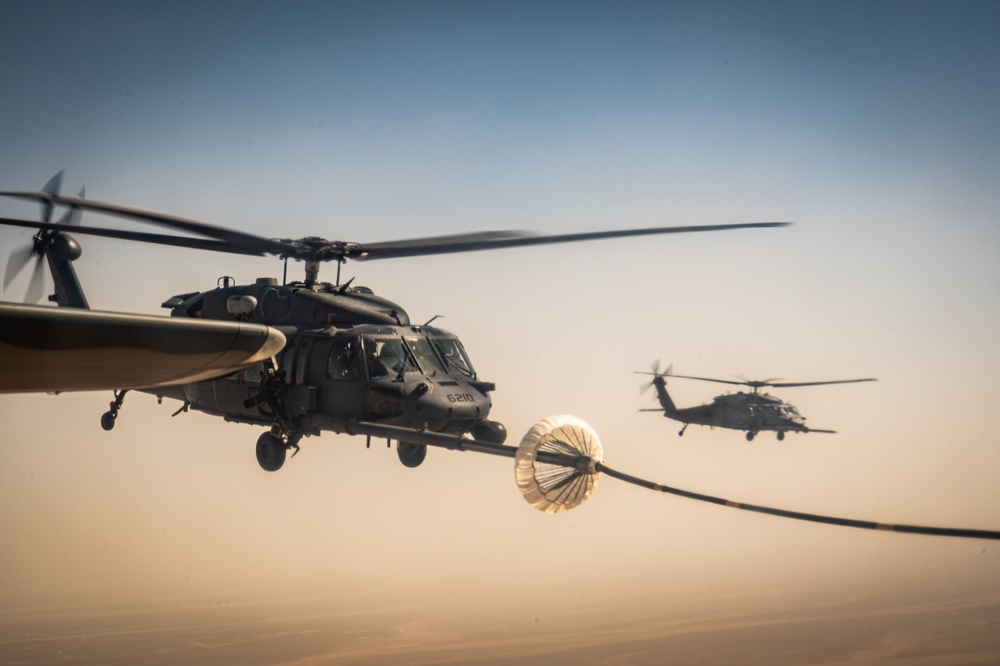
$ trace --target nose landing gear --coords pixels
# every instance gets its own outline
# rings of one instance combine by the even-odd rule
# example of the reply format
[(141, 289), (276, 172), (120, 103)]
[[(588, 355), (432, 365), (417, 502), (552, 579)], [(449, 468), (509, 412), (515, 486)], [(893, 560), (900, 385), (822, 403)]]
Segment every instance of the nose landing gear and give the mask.
[(273, 472), (279, 470), (285, 462), (287, 449), (295, 449), (291, 457), (297, 454), (300, 449), (298, 443), (302, 436), (300, 433), (292, 433), (282, 436), (279, 431), (273, 430), (263, 434), (257, 439), (256, 450), (257, 460), (261, 468), (269, 472)]

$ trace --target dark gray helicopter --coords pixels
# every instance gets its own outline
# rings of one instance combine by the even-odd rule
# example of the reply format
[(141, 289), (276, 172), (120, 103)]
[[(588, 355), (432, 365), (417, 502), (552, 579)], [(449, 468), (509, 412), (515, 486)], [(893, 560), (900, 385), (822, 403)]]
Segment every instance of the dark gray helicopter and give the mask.
[[(653, 375), (652, 386), (656, 389), (661, 408), (641, 411), (662, 411), (664, 416), (684, 424), (677, 435), (682, 436), (689, 425), (693, 424), (746, 431), (746, 440), (751, 442), (760, 431), (775, 431), (778, 441), (783, 440), (787, 432), (804, 433), (811, 432), (836, 433), (832, 430), (811, 428), (805, 425), (805, 419), (795, 406), (767, 393), (761, 393), (761, 389), (767, 387), (782, 388), (877, 381), (871, 378), (810, 382), (777, 382), (773, 380), (747, 380), (739, 381), (680, 375), (671, 373), (672, 366), (661, 373), (656, 363), (649, 374)], [(687, 408), (677, 408), (666, 388), (666, 377), (673, 377), (751, 387), (751, 391), (716, 396), (711, 403)]]
[[(737, 502), (655, 483), (613, 469), (604, 462), (602, 445), (591, 427), (573, 416), (551, 416), (536, 423), (515, 447), (504, 445), (506, 431), (502, 424), (488, 419), (494, 385), (479, 378), (457, 336), (432, 326), (412, 324), (403, 308), (363, 288), (339, 283), (339, 264), (347, 261), (425, 255), (630, 236), (787, 225), (781, 222), (626, 230), (538, 237), (520, 232), (492, 232), (361, 245), (315, 238), (272, 240), (156, 212), (60, 195), (61, 172), (38, 193), (6, 192), (1, 194), (42, 202), (42, 222), (0, 218), (0, 224), (38, 229), (29, 248), (10, 253), (4, 287), (36, 257), (29, 295), (41, 298), (41, 258), (47, 259), (56, 290), (50, 297), (60, 308), (0, 303), (0, 393), (115, 389), (115, 399), (100, 421), (106, 430), (113, 428), (126, 391), (135, 390), (184, 401), (177, 413), (193, 409), (235, 421), (270, 427), (257, 441), (257, 460), (266, 471), (277, 471), (302, 437), (331, 432), (398, 440), (397, 455), (403, 464), (414, 468), (424, 460), (427, 446), (514, 458), (516, 482), (528, 503), (547, 513), (565, 512), (588, 499), (601, 473), (633, 485), (717, 505), (798, 520), (865, 529), (955, 537), (1000, 540), (1000, 531), (890, 524), (804, 513)], [(306, 281), (288, 283), (265, 277), (242, 287), (224, 277), (215, 289), (178, 295), (162, 303), (172, 317), (91, 311), (71, 264), (82, 252), (68, 232), (249, 255), (274, 255), (306, 262)], [(206, 236), (194, 238), (80, 226), (80, 211), (95, 210)], [(318, 282), (319, 263), (338, 261), (338, 284)], [(67, 214), (58, 222), (50, 221), (54, 205), (67, 206)]]
[[(364, 244), (309, 237), (298, 239), (270, 239), (157, 212), (60, 194), (61, 171), (39, 192), (4, 192), (0, 194), (42, 203), (42, 222), (2, 219), (2, 224), (39, 229), (31, 246), (11, 253), (4, 286), (35, 257), (36, 266), (29, 293), (41, 296), (41, 258), (46, 257), (56, 286), (52, 300), (65, 308), (87, 309), (88, 303), (70, 262), (80, 256), (80, 247), (66, 232), (249, 255), (275, 255), (285, 260), (292, 259), (305, 262), (304, 282), (260, 278), (247, 286), (223, 276), (215, 289), (179, 294), (163, 302), (174, 320), (213, 324), (223, 336), (206, 347), (204, 330), (193, 330), (183, 338), (163, 324), (126, 314), (133, 333), (116, 332), (107, 316), (101, 320), (110, 337), (107, 345), (119, 351), (119, 366), (149, 368), (171, 358), (189, 357), (189, 345), (200, 340), (203, 354), (231, 351), (225, 335), (236, 336), (248, 346), (246, 359), (217, 369), (230, 372), (208, 381), (140, 377), (133, 381), (114, 375), (105, 381), (117, 390), (109, 411), (102, 418), (103, 428), (113, 428), (127, 390), (134, 389), (183, 402), (182, 410), (194, 409), (233, 421), (269, 427), (257, 441), (257, 458), (264, 470), (275, 471), (283, 465), (288, 448), (297, 451), (301, 438), (325, 431), (345, 432), (348, 422), (403, 428), (414, 435), (401, 438), (397, 450), (402, 464), (415, 467), (425, 459), (426, 445), (415, 442), (416, 433), (471, 434), (476, 440), (500, 445), (507, 435), (503, 424), (489, 419), (493, 383), (480, 379), (458, 336), (428, 324), (415, 325), (401, 306), (349, 281), (340, 285), (340, 265), (349, 260), (361, 261), (645, 235), (786, 226), (781, 222), (653, 228), (542, 236), (519, 232), (489, 232)], [(75, 380), (47, 376), (39, 382), (40, 366), (55, 367), (43, 359), (26, 371), (10, 372), (0, 390), (77, 390), (101, 388), (80, 371)], [(85, 210), (120, 216), (197, 235), (201, 238), (82, 226), (79, 215)], [(22, 342), (53, 338), (50, 313), (27, 310), (22, 306), (5, 314), (16, 319)], [(90, 335), (67, 335), (54, 342), (64, 352), (75, 348), (77, 359), (95, 358)], [(338, 263), (337, 283), (319, 282), (320, 264), (331, 261)], [(99, 312), (84, 323), (81, 314), (62, 314), (92, 332)], [(66, 215), (58, 222), (51, 221), (54, 206), (66, 207)], [(261, 361), (262, 345), (271, 353)], [(192, 372), (199, 368), (188, 358)]]

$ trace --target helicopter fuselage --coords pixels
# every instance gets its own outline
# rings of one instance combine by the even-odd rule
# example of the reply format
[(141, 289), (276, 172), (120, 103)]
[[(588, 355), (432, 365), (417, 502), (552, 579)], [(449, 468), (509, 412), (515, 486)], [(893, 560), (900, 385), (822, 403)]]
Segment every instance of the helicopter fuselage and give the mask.
[(756, 392), (738, 392), (716, 396), (710, 404), (690, 409), (701, 410), (708, 416), (708, 425), (744, 430), (805, 430), (805, 419), (798, 411), (795, 406), (769, 394)]
[(502, 424), (488, 420), (494, 384), (480, 380), (458, 337), (437, 327), (412, 325), (404, 309), (362, 287), (300, 284), (280, 285), (271, 278), (258, 279), (253, 285), (238, 286), (223, 278), (218, 289), (176, 296), (162, 304), (176, 317), (238, 320), (275, 326), (289, 339), (284, 349), (272, 360), (219, 379), (147, 391), (158, 396), (182, 400), (188, 408), (222, 417), (230, 421), (272, 426), (272, 433), (295, 445), (302, 435), (313, 435), (325, 430), (342, 431), (346, 422), (355, 420), (458, 435), (471, 432), (479, 439), (502, 444), (506, 434)]
[(666, 389), (666, 383), (662, 376), (656, 376), (653, 381), (665, 417), (684, 423), (684, 427), (679, 434), (683, 435), (684, 429), (691, 424), (747, 431), (747, 440), (752, 440), (759, 431), (776, 431), (779, 439), (783, 439), (786, 432), (808, 432), (815, 431), (806, 426), (805, 419), (795, 406), (769, 394), (757, 391), (732, 393), (716, 396), (711, 403), (685, 408), (677, 408)]

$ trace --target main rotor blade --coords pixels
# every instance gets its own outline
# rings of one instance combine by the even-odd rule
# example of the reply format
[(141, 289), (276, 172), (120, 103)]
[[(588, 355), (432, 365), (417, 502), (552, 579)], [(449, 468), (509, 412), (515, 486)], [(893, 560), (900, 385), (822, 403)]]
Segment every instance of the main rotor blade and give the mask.
[(5, 218), (0, 218), (0, 225), (14, 226), (52, 230), (110, 238), (159, 244), (173, 246), (255, 256), (264, 256), (268, 252), (255, 248), (241, 246), (218, 240), (192, 238), (177, 236), (73, 225), (28, 221)]
[(757, 384), (757, 382), (747, 381), (742, 381), (730, 380), (692, 376), (680, 375), (667, 373), (664, 376), (671, 378), (683, 378), (695, 380), (719, 383), (734, 385), (747, 385), (752, 386)]
[(155, 211), (76, 197), (68, 197), (46, 192), (0, 192), (4, 196), (76, 207), (80, 209), (98, 211), (194, 233), (200, 234), (245, 249), (255, 249), (257, 254), (281, 254), (285, 252), (296, 251), (297, 247), (259, 236)]
[(535, 235), (524, 231), (494, 232), (423, 238), (356, 245), (352, 246), (349, 257), (360, 260), (368, 260), (464, 252), (583, 241), (636, 236), (727, 230), (750, 228), (767, 228), (789, 226), (790, 222), (762, 222), (715, 225), (663, 227), (552, 235)]
[(783, 388), (834, 384), (855, 383), (861, 382), (878, 381), (874, 378), (809, 382), (774, 382), (770, 380), (746, 380), (740, 381), (701, 377), (670, 374), (669, 373), (664, 376), (682, 378), (735, 385), (743, 385), (756, 388), (769, 387)]
[(865, 378), (861, 379), (837, 380), (828, 381), (808, 382), (802, 382), (788, 383), (784, 382), (780, 383), (769, 383), (766, 385), (773, 387), (793, 387), (810, 386), (834, 384), (856, 383), (863, 382), (878, 381), (874, 378)]
[(972, 529), (933, 527), (882, 523), (799, 512), (743, 503), (679, 489), (649, 481), (614, 470), (600, 461), (597, 465), (597, 470), (611, 477), (642, 487), (699, 501), (791, 519), (857, 528), (938, 536), (1000, 540), (1000, 531)]
[[(67, 208), (62, 218), (57, 223), (64, 225), (77, 226), (81, 224), (82, 216), (82, 211), (79, 207), (74, 205)], [(78, 196), (82, 200), (85, 196), (85, 188), (82, 187)], [(48, 222), (51, 220), (43, 220)]]
[(365, 260), (463, 252), (478, 249), (491, 249), (484, 246), (516, 240), (531, 236), (530, 232), (513, 230), (511, 231), (491, 231), (381, 242), (362, 244), (353, 244), (349, 251), (352, 258)]
[(36, 192), (0, 192), (0, 195), (40, 202), (47, 206), (58, 204), (77, 210), (90, 210), (121, 216), (209, 237), (216, 240), (217, 244), (167, 240), (174, 237), (148, 235), (143, 237), (105, 232), (84, 232), (129, 240), (138, 240), (244, 254), (270, 254), (306, 260), (324, 261), (349, 259), (366, 260), (420, 256), (636, 236), (788, 226), (790, 222), (770, 222), (649, 228), (552, 235), (537, 235), (521, 231), (495, 231), (363, 244), (308, 238), (297, 240), (270, 239), (155, 211), (76, 197), (67, 197), (52, 191)]

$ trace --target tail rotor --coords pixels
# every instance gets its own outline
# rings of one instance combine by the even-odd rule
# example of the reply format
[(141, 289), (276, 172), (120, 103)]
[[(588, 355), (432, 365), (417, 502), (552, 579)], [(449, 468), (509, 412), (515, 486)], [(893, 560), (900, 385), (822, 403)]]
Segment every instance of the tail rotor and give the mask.
[[(26, 302), (37, 303), (44, 294), (44, 282), (43, 259), (60, 232), (52, 229), (41, 229), (34, 235), (31, 244), (12, 250), (9, 255), (4, 277), (3, 288), (5, 292), (9, 286), (28, 265), (34, 263), (25, 297)], [(71, 205), (56, 224), (66, 226), (80, 225), (82, 211), (78, 206)], [(42, 189), (44, 193), (58, 197), (60, 192), (64, 171), (60, 171), (51, 178)], [(51, 201), (41, 200), (41, 222), (51, 225), (54, 206)], [(84, 198), (86, 189), (82, 187), (78, 198)]]
[(650, 365), (650, 371), (636, 371), (635, 374), (652, 375), (653, 379), (648, 382), (643, 384), (640, 388), (640, 395), (646, 395), (653, 386), (657, 377), (663, 378), (671, 376), (672, 364), (668, 366), (666, 370), (661, 372), (661, 361), (658, 359)]
[(10, 284), (24, 268), (34, 260), (34, 265), (25, 298), (29, 303), (37, 303), (43, 295), (43, 266), (42, 261), (44, 249), (39, 250), (39, 241), (37, 233), (35, 240), (29, 245), (13, 249), (9, 255), (3, 285), (5, 291)]

